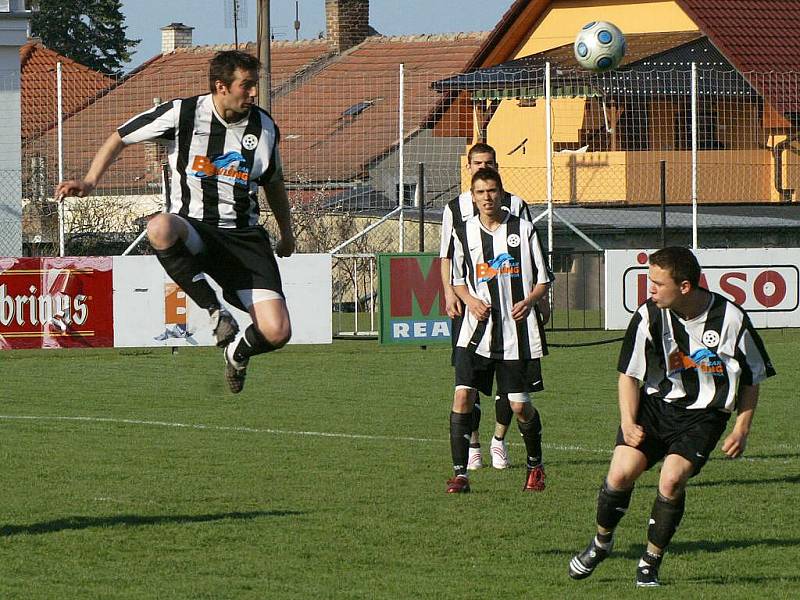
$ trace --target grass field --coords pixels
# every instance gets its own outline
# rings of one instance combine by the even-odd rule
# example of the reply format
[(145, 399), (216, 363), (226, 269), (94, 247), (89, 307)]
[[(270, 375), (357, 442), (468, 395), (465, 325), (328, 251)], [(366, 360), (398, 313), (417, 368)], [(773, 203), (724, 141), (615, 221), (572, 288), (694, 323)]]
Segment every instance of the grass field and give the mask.
[[(543, 365), (547, 390), (536, 398), (544, 420), (547, 490), (540, 494), (522, 494), (523, 468), (475, 473), (472, 495), (444, 495), (444, 483), (450, 472), (448, 421), (452, 376), (448, 348), (385, 348), (372, 341), (336, 342), (332, 346), (294, 347), (254, 360), (246, 390), (237, 398), (223, 391), (220, 354), (211, 349), (104, 351), (1, 352), (2, 510), (0, 517), (0, 598), (642, 598), (796, 598), (800, 593), (800, 512), (798, 506), (800, 475), (796, 360), (800, 331), (768, 331), (763, 335), (779, 374), (765, 384), (746, 459), (731, 462), (715, 456), (689, 490), (686, 515), (662, 567), (662, 589), (635, 590), (633, 577), (655, 491), (656, 473), (647, 473), (639, 483), (629, 512), (619, 528), (615, 553), (589, 580), (574, 583), (565, 575), (570, 555), (584, 546), (593, 528), (596, 492), (606, 470), (617, 422), (615, 361), (620, 345), (554, 349)], [(599, 334), (552, 334), (552, 341), (565, 342), (597, 338)], [(520, 464), (523, 446), (515, 432), (511, 456)], [(481, 429), (488, 444), (492, 410)]]

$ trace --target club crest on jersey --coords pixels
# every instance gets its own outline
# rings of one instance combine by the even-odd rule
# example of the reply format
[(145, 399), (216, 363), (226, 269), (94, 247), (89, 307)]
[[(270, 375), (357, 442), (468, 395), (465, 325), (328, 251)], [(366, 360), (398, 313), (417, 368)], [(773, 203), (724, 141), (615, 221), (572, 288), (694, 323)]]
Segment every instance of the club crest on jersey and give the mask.
[(242, 142), (242, 146), (247, 150), (251, 150), (255, 149), (258, 144), (258, 138), (253, 134), (248, 134), (243, 137)]
[(195, 156), (191, 168), (195, 177), (202, 178), (212, 178), (218, 181), (246, 187), (249, 180), (249, 169), (246, 165), (245, 157), (240, 153), (235, 151), (231, 151), (210, 158), (205, 156), (199, 155)]
[(703, 333), (702, 342), (704, 345), (713, 347), (719, 345), (720, 337), (718, 332), (712, 330), (708, 330)]
[(509, 277), (513, 278), (520, 277), (520, 267), (518, 262), (508, 253), (503, 253), (488, 263), (476, 263), (476, 274), (479, 279), (477, 283), (482, 283), (490, 280), (496, 277)]
[(510, 247), (515, 248), (519, 246), (521, 242), (520, 236), (516, 234), (512, 234), (507, 237), (507, 245)]

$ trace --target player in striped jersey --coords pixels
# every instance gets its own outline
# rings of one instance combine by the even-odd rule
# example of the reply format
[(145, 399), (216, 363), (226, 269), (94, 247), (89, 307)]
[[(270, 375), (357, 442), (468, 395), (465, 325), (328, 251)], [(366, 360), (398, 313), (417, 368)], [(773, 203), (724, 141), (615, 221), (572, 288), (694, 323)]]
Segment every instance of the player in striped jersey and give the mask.
[(642, 587), (659, 586), (658, 571), (664, 552), (684, 515), (686, 482), (701, 470), (725, 430), (732, 410), (738, 411), (734, 427), (721, 446), (726, 457), (737, 458), (744, 452), (758, 398), (760, 382), (775, 373), (763, 344), (743, 309), (723, 296), (699, 287), (701, 269), (694, 255), (687, 248), (671, 247), (654, 252), (649, 258), (650, 298), (636, 310), (628, 326), (619, 358), (619, 400), (621, 423), (611, 464), (597, 499), (597, 533), (584, 551), (574, 556), (569, 563), (569, 575), (575, 579), (587, 578), (612, 549), (614, 531), (628, 507), (635, 482), (642, 473), (664, 458), (647, 534), (647, 546), (637, 566), (636, 584)]
[(532, 224), (502, 209), (503, 188), (500, 176), (495, 170), (486, 168), (477, 171), (472, 178), (471, 190), (478, 212), (461, 227), (455, 228), (452, 261), (454, 291), (466, 308), (454, 353), (456, 387), (450, 420), (450, 431), (454, 476), (447, 483), (447, 493), (462, 493), (470, 490), (467, 468), (468, 449), (472, 422), (471, 415), (477, 390), (487, 395), (491, 393), (492, 381), (496, 376), (498, 394), (507, 394), (526, 446), (528, 471), (523, 489), (530, 491), (544, 490), (544, 472), (541, 460), (541, 419), (529, 400), (537, 379), (542, 379), (538, 360), (546, 351), (544, 330), (534, 310), (535, 305), (548, 291), (552, 275), (546, 263), (536, 231)]
[[(440, 252), (441, 279), (446, 300), (446, 311), (451, 320), (451, 338), (454, 350), (463, 315), (463, 304), (454, 291), (451, 281), (451, 267), (453, 248), (453, 227), (461, 227), (470, 218), (478, 213), (471, 190), (467, 190), (452, 200), (444, 207), (442, 221)], [(505, 436), (513, 414), (506, 394), (496, 396), (495, 403), (496, 425), (490, 448), (493, 468), (504, 469), (509, 466), (507, 447)], [(470, 177), (482, 168), (498, 169), (494, 147), (480, 141), (471, 147), (467, 155), (467, 169)], [(472, 430), (468, 458), (468, 470), (474, 470), (482, 467), (482, 458), (479, 433), (481, 414), (480, 398), (476, 390), (472, 416)], [(527, 221), (531, 221), (530, 213), (526, 202), (520, 198), (504, 191), (501, 202), (503, 209)], [(549, 302), (545, 296), (535, 307), (544, 324), (549, 318)]]
[[(236, 51), (218, 52), (209, 63), (209, 94), (169, 101), (130, 119), (111, 134), (96, 155), (84, 179), (60, 182), (56, 197), (89, 195), (116, 157), (130, 144), (153, 140), (166, 145), (171, 173), (166, 210), (149, 221), (146, 232), (162, 267), (196, 304), (210, 312), (217, 345), (225, 348), (225, 377), (231, 391), (237, 394), (243, 388), (249, 358), (285, 346), (292, 333), (277, 265), (267, 232), (259, 225), (258, 187), (263, 187), (281, 233), (275, 249), (279, 257), (293, 254), (295, 243), (278, 149), (279, 131), (271, 116), (254, 104), (260, 61), (247, 53)], [(224, 307), (206, 279), (208, 273), (223, 289), (223, 298), (232, 305), (250, 313), (253, 324), (241, 333), (231, 314)]]

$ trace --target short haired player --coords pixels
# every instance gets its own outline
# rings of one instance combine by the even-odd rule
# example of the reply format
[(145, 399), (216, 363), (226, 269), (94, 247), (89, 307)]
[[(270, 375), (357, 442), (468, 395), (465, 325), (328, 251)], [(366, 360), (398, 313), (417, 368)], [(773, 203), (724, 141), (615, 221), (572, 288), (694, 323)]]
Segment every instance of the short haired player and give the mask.
[(471, 184), (472, 196), (478, 212), (461, 227), (454, 229), (452, 288), (466, 308), (454, 351), (455, 390), (450, 419), (450, 436), (454, 475), (447, 483), (447, 493), (470, 492), (467, 462), (472, 420), (471, 414), (477, 391), (490, 395), (495, 378), (498, 393), (507, 395), (525, 444), (528, 468), (523, 490), (540, 492), (545, 486), (541, 447), (541, 422), (538, 412), (532, 405), (530, 396), (541, 380), (540, 358), (546, 351), (544, 329), (534, 310), (535, 305), (547, 292), (553, 278), (544, 256), (536, 230), (531, 223), (502, 209), (503, 188), (500, 176), (494, 169), (484, 168), (474, 173)]
[[(440, 250), (441, 278), (446, 301), (446, 311), (451, 320), (451, 337), (454, 351), (463, 316), (463, 304), (454, 291), (451, 279), (454, 228), (462, 227), (467, 220), (478, 213), (470, 188), (446, 204), (443, 211)], [(492, 466), (498, 469), (505, 469), (510, 465), (505, 437), (513, 417), (513, 413), (506, 395), (498, 395), (495, 399), (495, 410), (496, 422), (490, 448)], [(481, 168), (498, 169), (495, 149), (487, 143), (479, 142), (471, 147), (467, 154), (467, 170), (471, 178)], [(476, 390), (472, 416), (472, 427), (467, 470), (476, 470), (483, 466), (479, 432), (481, 413), (480, 398)], [(527, 221), (531, 221), (531, 216), (526, 201), (504, 190), (501, 200), (502, 209)], [(544, 324), (549, 319), (550, 309), (547, 297), (544, 297), (534, 309)]]
[[(258, 187), (263, 187), (281, 233), (275, 249), (279, 257), (292, 255), (295, 245), (278, 147), (279, 130), (269, 114), (254, 104), (260, 61), (245, 52), (225, 51), (217, 53), (209, 63), (209, 94), (171, 100), (131, 118), (110, 135), (98, 151), (84, 179), (61, 181), (56, 190), (57, 197), (87, 195), (93, 191), (109, 166), (128, 145), (152, 140), (166, 145), (171, 176), (167, 196), (167, 211), (152, 218), (147, 225), (147, 237), (165, 271), (195, 303), (211, 315), (217, 346), (225, 348), (225, 378), (233, 394), (243, 389), (249, 358), (284, 347), (292, 333), (280, 276), (267, 232), (259, 224)], [(208, 273), (222, 288), (225, 301), (249, 313), (253, 323), (241, 333), (235, 320), (223, 306), (206, 279)]]
[(574, 580), (589, 577), (612, 550), (615, 529), (628, 508), (634, 485), (641, 474), (663, 459), (656, 496), (649, 519), (646, 548), (637, 565), (636, 584), (641, 587), (659, 586), (659, 569), (664, 553), (684, 514), (688, 480), (700, 472), (726, 428), (731, 412), (738, 412), (732, 432), (723, 440), (722, 451), (728, 458), (737, 458), (744, 452), (759, 394), (759, 383), (775, 373), (761, 339), (742, 308), (721, 295), (699, 287), (701, 269), (694, 254), (685, 247), (667, 247), (649, 256), (650, 298), (637, 309), (628, 325), (618, 363), (619, 379), (618, 390), (621, 421), (609, 470), (597, 499), (597, 532), (585, 550), (570, 559), (569, 574)]

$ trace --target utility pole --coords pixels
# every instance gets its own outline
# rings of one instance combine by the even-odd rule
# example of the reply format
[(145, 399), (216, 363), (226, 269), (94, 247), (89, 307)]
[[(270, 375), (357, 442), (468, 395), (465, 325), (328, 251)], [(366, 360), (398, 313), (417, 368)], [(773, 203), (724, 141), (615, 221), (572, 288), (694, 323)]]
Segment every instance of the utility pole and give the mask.
[(262, 68), (259, 76), (258, 99), (258, 103), (260, 107), (267, 111), (271, 111), (271, 99), (270, 95), (271, 83), (271, 66), (270, 45), (271, 41), (270, 28), (270, 0), (258, 0), (257, 9), (258, 13), (257, 20), (257, 45), (258, 59), (260, 60)]

